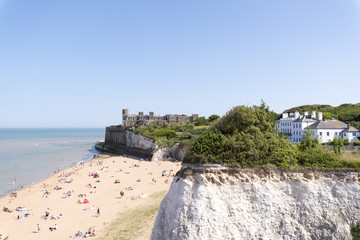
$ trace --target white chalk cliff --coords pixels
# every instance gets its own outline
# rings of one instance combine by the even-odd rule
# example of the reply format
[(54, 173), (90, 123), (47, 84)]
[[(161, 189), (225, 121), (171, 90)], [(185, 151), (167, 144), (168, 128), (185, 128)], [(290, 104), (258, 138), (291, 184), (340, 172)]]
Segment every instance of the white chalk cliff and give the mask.
[(174, 179), (168, 193), (162, 202), (155, 223), (151, 238), (152, 240), (213, 239), (260, 239), (264, 240), (289, 239), (351, 239), (350, 227), (355, 225), (360, 219), (360, 172), (356, 170), (294, 170), (262, 168), (254, 169), (233, 169), (217, 165), (199, 166), (193, 166), (185, 164)]

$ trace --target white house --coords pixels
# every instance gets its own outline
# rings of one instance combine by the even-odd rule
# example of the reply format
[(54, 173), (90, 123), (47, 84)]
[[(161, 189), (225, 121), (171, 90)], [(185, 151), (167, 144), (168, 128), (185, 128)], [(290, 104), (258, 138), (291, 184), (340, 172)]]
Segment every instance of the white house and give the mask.
[(291, 113), (283, 113), (281, 119), (276, 121), (278, 131), (287, 135), (292, 143), (296, 143), (302, 141), (303, 134), (305, 136), (305, 131), (312, 130), (313, 132), (313, 137), (317, 137), (321, 143), (331, 142), (335, 138), (342, 138), (347, 139), (352, 142), (360, 140), (360, 131), (350, 125), (350, 123), (346, 124), (345, 123), (335, 119), (329, 120), (323, 120), (322, 112), (318, 112), (318, 119), (314, 110), (310, 116), (308, 112), (304, 112), (304, 115), (300, 115), (299, 112)]

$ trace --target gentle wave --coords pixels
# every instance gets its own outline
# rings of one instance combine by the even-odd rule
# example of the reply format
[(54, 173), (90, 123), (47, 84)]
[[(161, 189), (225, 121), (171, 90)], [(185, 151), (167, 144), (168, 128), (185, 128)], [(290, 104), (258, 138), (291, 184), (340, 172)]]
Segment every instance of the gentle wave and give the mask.
[[(97, 151), (94, 147), (95, 142), (104, 138), (104, 129), (46, 129), (0, 129), (0, 173), (0, 193), (3, 194), (14, 190), (20, 188), (23, 183), (26, 186), (33, 184), (47, 178), (57, 167), (61, 170), (68, 168), (73, 164), (80, 161), (89, 161)], [(12, 179), (16, 179), (13, 184)]]

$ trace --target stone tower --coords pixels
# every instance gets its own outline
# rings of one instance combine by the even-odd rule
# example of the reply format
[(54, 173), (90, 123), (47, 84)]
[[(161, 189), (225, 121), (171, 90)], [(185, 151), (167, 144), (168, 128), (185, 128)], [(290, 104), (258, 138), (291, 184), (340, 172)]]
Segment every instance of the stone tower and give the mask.
[(127, 109), (123, 109), (122, 112), (122, 121), (124, 126), (127, 126), (127, 121), (129, 110)]

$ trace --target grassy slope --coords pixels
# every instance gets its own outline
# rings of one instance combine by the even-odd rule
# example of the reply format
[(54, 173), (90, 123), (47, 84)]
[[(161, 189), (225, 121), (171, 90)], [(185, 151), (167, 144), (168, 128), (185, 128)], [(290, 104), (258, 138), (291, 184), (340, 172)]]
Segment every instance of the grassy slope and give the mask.
[(157, 214), (159, 210), (161, 200), (164, 198), (167, 192), (163, 191), (164, 192), (159, 192), (152, 195), (141, 205), (135, 209), (133, 209), (121, 214), (118, 218), (107, 226), (105, 230), (106, 234), (100, 240), (131, 240), (150, 239), (151, 233), (155, 220)]

